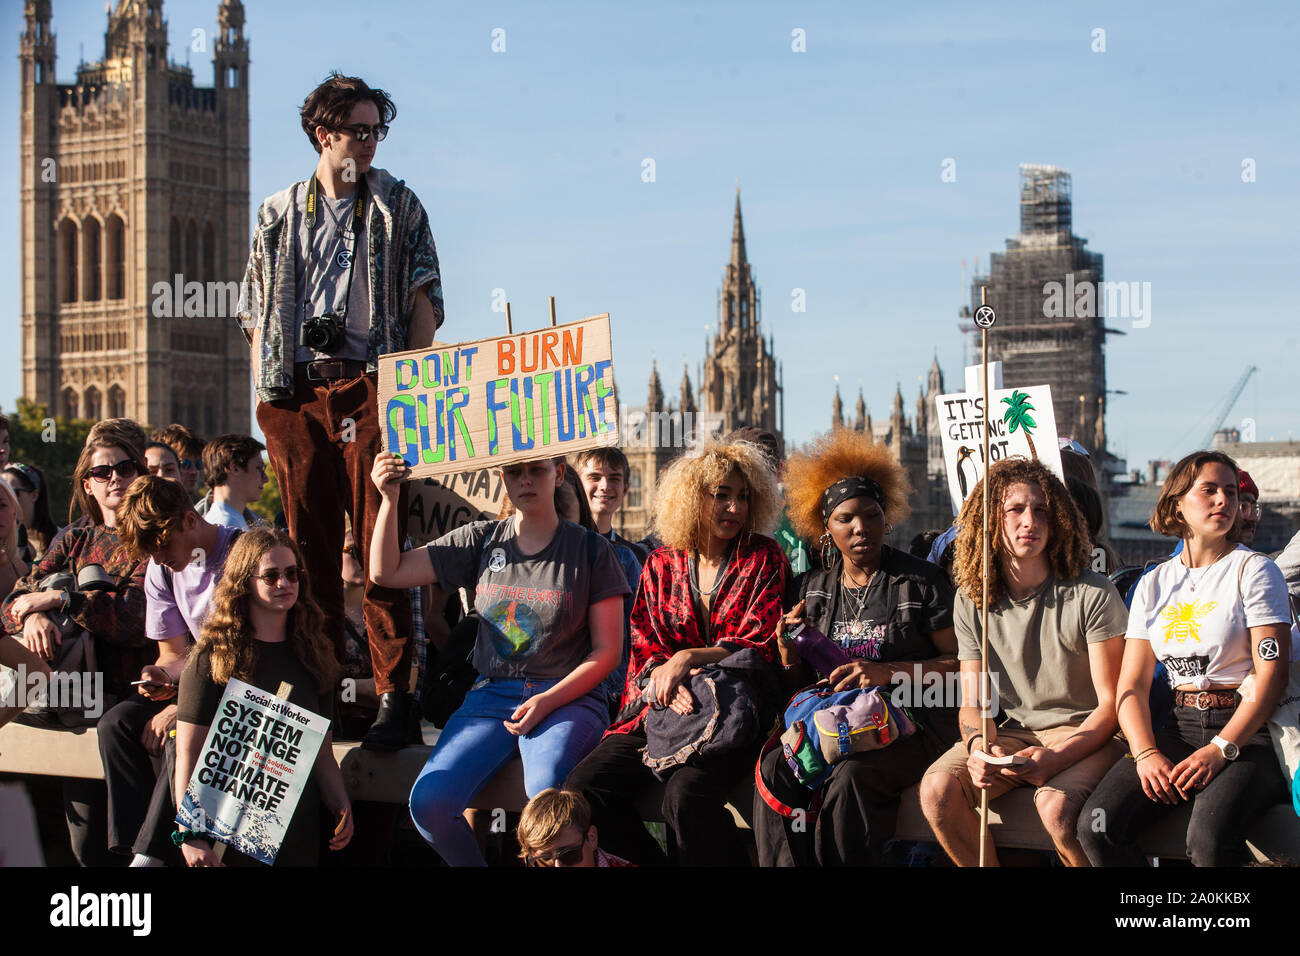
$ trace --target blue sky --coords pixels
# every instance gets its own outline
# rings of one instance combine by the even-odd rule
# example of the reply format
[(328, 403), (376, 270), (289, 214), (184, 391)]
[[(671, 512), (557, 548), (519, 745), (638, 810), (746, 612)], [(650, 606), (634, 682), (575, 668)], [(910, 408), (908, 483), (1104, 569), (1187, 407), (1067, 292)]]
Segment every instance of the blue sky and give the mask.
[[(1300, 404), (1293, 385), (1300, 352), (1300, 83), (1293, 66), (1300, 35), (1300, 4), (955, 3), (433, 4), (394, 1), (360, 8), (333, 0), (310, 4), (247, 0), (247, 33), (251, 46), (251, 203), (310, 172), (315, 157), (298, 127), (296, 106), (331, 67), (358, 74), (393, 94), (399, 114), (376, 162), (408, 181), (428, 208), (444, 272), (448, 341), (503, 332), (503, 315), (491, 311), (493, 289), (505, 288), (519, 329), (544, 323), (547, 295), (556, 295), (561, 320), (611, 312), (618, 380), (625, 402), (642, 401), (653, 355), (673, 395), (685, 357), (694, 375), (728, 255), (734, 185), (741, 184), (749, 256), (763, 297), (763, 320), (785, 365), (788, 436), (799, 442), (828, 427), (835, 374), (850, 408), (860, 381), (873, 416), (886, 415), (898, 381), (911, 411), (918, 384), (936, 351), (951, 389), (961, 382), (961, 261), (985, 263), (1018, 229), (1018, 162), (1054, 163), (1073, 174), (1075, 231), (1105, 256), (1106, 279), (1151, 283), (1151, 326), (1109, 338), (1106, 373), (1113, 395), (1107, 420), (1111, 446), (1133, 466), (1190, 451), (1248, 363), (1260, 368), (1228, 419), (1254, 418), (1259, 440), (1300, 438)], [(71, 81), (81, 46), (88, 60), (103, 54), (103, 0), (53, 0), (61, 82)], [(215, 30), (217, 0), (168, 0), (172, 58), (184, 63), (193, 29)], [(8, 303), (0, 322), (18, 342), (20, 253), (15, 229), (0, 234), (0, 278)], [(13, 44), (0, 127), (17, 132), (17, 35), (22, 29), (21, 3), (7, 0), (0, 31)], [(17, 346), (0, 354), (0, 401), (10, 408), (20, 383)], [(17, 219), (17, 138), (0, 160), (11, 186), (0, 198), (0, 216)], [(210, 54), (194, 54), (196, 80), (211, 84)], [(790, 310), (795, 288), (806, 290), (806, 313)], [(946, 158), (956, 160), (956, 182), (940, 180)], [(505, 53), (492, 52), (493, 29), (505, 30)], [(804, 30), (807, 52), (791, 51), (794, 29)], [(1255, 160), (1256, 182), (1241, 181), (1245, 158)], [(655, 162), (655, 182), (641, 181), (645, 158)], [(1105, 30), (1105, 52), (1093, 52), (1095, 28)]]

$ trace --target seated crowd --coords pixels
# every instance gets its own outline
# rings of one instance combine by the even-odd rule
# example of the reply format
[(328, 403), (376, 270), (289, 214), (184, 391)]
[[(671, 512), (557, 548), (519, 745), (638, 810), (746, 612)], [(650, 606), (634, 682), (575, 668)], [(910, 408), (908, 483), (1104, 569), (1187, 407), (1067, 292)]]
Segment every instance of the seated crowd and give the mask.
[[(175, 824), (178, 806), (231, 677), (288, 699), (332, 721), (275, 864), (314, 866), (361, 834), (331, 743), (361, 737), (378, 707), (394, 745), (423, 743), (422, 714), (440, 729), (408, 798), (413, 827), (448, 866), (486, 865), (470, 808), (479, 792), (518, 757), (528, 801), (514, 835), (527, 865), (880, 865), (895, 861), (901, 798), (914, 787), (942, 858), (960, 866), (999, 862), (993, 839), (982, 846), (980, 804), (1024, 786), (1061, 863), (1071, 866), (1145, 865), (1142, 834), (1179, 806), (1191, 804), (1185, 853), (1196, 866), (1245, 864), (1247, 825), (1292, 790), (1282, 746), (1300, 569), (1300, 534), (1277, 562), (1248, 548), (1258, 517), (1255, 483), (1222, 452), (1196, 452), (1174, 465), (1165, 481), (1150, 527), (1180, 542), (1175, 554), (1141, 573), (1127, 596), (1093, 566), (1103, 523), (1095, 472), (1080, 446), (1063, 443), (1064, 481), (1038, 460), (999, 460), (970, 494), (951, 530), (935, 529), (904, 550), (887, 542), (910, 512), (907, 474), (886, 448), (861, 433), (839, 429), (786, 458), (775, 435), (748, 427), (677, 458), (659, 479), (648, 536), (634, 543), (614, 531), (631, 477), (626, 456), (609, 447), (502, 467), (507, 504), (498, 519), (473, 521), (415, 548), (404, 530), (407, 466), (397, 454), (379, 453), (369, 473), (378, 508), (345, 542), (340, 562), (326, 561), (289, 535), (282, 516), (257, 514), (267, 473), (263, 445), (247, 434), (202, 441), (178, 424), (153, 434), (124, 418), (96, 423), (74, 467), (67, 527), (52, 520), (50, 474), (9, 457), (9, 421), (0, 415), (0, 666), (27, 674), (102, 673), (102, 696), (93, 711), (57, 701), (0, 702), (0, 725), (13, 719), (52, 731), (96, 723), (105, 783), (66, 779), (63, 794), (73, 853), (82, 865), (247, 865), (252, 859)], [(382, 647), (384, 680), (372, 675), (361, 592), (409, 596), (415, 613), (405, 647)], [(411, 660), (410, 697), (394, 692)], [(752, 835), (737, 827), (734, 810), (752, 821)], [(792, 552), (812, 567), (793, 575)]]

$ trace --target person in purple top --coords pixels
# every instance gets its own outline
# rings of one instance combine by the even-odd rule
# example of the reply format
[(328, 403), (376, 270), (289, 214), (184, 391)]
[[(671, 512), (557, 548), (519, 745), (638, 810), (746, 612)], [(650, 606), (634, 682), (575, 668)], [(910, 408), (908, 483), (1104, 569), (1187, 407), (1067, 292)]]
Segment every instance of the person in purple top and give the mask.
[[(194, 638), (200, 631), (232, 545), (241, 531), (209, 523), (199, 516), (182, 485), (153, 475), (133, 481), (118, 512), (121, 545), (141, 560), (148, 559), (144, 588), (146, 600), (145, 633), (158, 647), (157, 661), (141, 669), (138, 695), (112, 708), (101, 723), (100, 742), (110, 803), (110, 819), (116, 820), (112, 850), (126, 852), (125, 839), (134, 838), (135, 865), (149, 865), (174, 853), (168, 838), (176, 811), (169, 784), (173, 776), (177, 686)], [(159, 775), (159, 763), (168, 769)]]

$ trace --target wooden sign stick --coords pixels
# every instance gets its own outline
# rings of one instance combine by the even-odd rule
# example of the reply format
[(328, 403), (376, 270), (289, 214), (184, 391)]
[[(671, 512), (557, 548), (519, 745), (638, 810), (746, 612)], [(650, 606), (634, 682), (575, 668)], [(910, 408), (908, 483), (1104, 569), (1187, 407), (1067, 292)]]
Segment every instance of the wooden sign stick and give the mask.
[(506, 301), (506, 314), (507, 330), (508, 334), (513, 334), (511, 310), (510, 302)]
[[(981, 531), (982, 547), (981, 662), (981, 683), (979, 695), (981, 703), (981, 732), (986, 750), (992, 747), (991, 731), (989, 691), (991, 684), (988, 673), (988, 633), (990, 544), (989, 540), (990, 502), (989, 470), (990, 466), (988, 356), (988, 330), (993, 320), (992, 310), (987, 308), (985, 287), (981, 284), (981, 309), (977, 315), (985, 315), (985, 320), (976, 322), (981, 326), (982, 349), (981, 364), (983, 407), (983, 449), (982, 514), (983, 518)], [(986, 866), (988, 833), (988, 789), (981, 789), (979, 863), (981, 868)]]
[(548, 296), (549, 304), (550, 323), (553, 328), (557, 325), (557, 319), (555, 301), (555, 296)]

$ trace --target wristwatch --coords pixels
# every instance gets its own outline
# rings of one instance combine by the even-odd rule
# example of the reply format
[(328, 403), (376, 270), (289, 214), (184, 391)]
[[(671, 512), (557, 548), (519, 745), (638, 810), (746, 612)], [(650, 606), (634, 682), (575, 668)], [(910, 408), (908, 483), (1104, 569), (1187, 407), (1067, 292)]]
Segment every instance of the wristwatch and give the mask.
[(1230, 761), (1234, 760), (1239, 756), (1240, 748), (1234, 743), (1225, 739), (1221, 736), (1216, 735), (1211, 741), (1221, 752), (1225, 759)]

